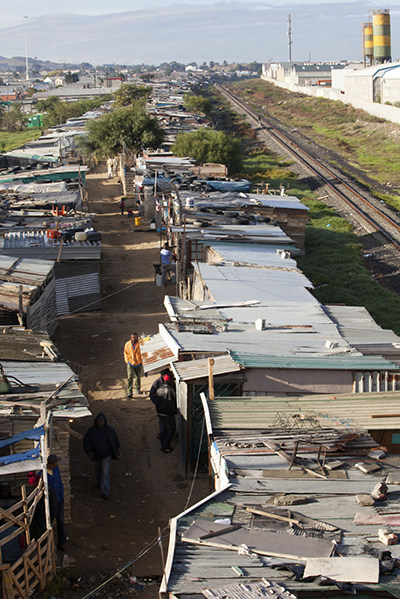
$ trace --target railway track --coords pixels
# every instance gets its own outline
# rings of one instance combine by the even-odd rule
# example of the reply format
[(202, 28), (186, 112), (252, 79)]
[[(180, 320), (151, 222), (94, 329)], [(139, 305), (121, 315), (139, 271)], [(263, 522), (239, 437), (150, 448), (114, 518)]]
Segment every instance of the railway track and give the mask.
[(387, 241), (396, 249), (400, 251), (400, 224), (382, 208), (378, 199), (374, 201), (366, 198), (361, 193), (328, 167), (311, 155), (271, 124), (264, 116), (259, 114), (242, 101), (234, 94), (216, 83), (217, 90), (235, 106), (245, 113), (254, 124), (263, 128), (266, 133), (314, 176), (319, 178), (329, 189), (332, 194), (358, 215), (357, 220), (369, 233), (371, 229), (382, 234)]

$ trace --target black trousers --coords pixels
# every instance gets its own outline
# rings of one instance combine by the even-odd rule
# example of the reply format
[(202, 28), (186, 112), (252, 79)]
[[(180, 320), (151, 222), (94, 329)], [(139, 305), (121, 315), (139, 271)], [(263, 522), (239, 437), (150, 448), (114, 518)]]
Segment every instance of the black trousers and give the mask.
[(167, 449), (170, 445), (172, 439), (176, 429), (175, 419), (175, 415), (169, 416), (159, 415), (159, 425), (161, 445), (161, 450)]
[(58, 506), (57, 510), (56, 519), (57, 528), (58, 544), (59, 547), (63, 547), (65, 545), (67, 538), (65, 529), (64, 514), (64, 498), (58, 502)]

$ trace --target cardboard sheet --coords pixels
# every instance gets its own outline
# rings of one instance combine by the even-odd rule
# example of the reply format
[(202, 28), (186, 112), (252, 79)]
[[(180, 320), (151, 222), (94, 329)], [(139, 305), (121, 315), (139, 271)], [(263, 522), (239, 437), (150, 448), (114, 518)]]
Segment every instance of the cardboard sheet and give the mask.
[[(333, 553), (335, 546), (333, 542), (322, 539), (309, 538), (283, 533), (277, 533), (259, 530), (252, 530), (242, 527), (235, 530), (229, 531), (225, 525), (203, 520), (197, 519), (182, 537), (182, 541), (196, 544), (200, 544), (227, 549), (237, 550), (240, 545), (244, 544), (253, 552), (264, 555), (305, 560), (311, 557), (330, 557)], [(225, 531), (203, 540), (200, 538), (213, 532)]]
[(321, 575), (340, 582), (363, 583), (379, 583), (379, 561), (377, 558), (363, 557), (332, 557), (330, 558), (314, 558), (308, 559), (304, 574), (304, 578)]

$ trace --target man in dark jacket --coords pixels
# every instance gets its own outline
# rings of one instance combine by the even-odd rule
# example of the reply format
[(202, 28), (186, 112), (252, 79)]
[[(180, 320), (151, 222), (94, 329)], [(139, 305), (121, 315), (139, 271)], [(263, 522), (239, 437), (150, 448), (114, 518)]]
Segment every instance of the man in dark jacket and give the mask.
[(157, 390), (153, 402), (156, 407), (159, 419), (160, 438), (161, 444), (161, 450), (165, 453), (170, 453), (172, 450), (170, 444), (176, 429), (175, 420), (175, 414), (177, 413), (176, 398), (176, 393), (170, 383), (172, 383), (170, 375), (163, 375), (163, 383)]
[(153, 383), (150, 390), (149, 397), (150, 395), (150, 399), (155, 405), (155, 399), (158, 388), (161, 387), (164, 382), (163, 377), (167, 374), (170, 378), (169, 383), (171, 387), (175, 390), (175, 382), (173, 378), (171, 371), (167, 368), (161, 371), (160, 375)]
[(93, 426), (89, 428), (84, 437), (83, 444), (84, 450), (87, 454), (94, 464), (98, 488), (102, 489), (104, 499), (110, 498), (110, 471), (111, 459), (117, 459), (121, 456), (119, 451), (120, 445), (117, 433), (113, 427), (107, 424), (106, 416), (101, 411), (95, 418)]

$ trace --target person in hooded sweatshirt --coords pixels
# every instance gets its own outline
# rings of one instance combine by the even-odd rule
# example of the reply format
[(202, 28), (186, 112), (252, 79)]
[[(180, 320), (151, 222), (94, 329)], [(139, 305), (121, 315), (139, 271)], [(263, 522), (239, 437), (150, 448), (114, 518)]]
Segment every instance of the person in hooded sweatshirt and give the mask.
[(84, 437), (83, 444), (84, 450), (94, 464), (97, 482), (97, 487), (101, 488), (104, 499), (110, 498), (110, 467), (112, 459), (118, 459), (120, 456), (120, 445), (117, 433), (113, 427), (107, 424), (107, 419), (102, 411), (96, 417), (94, 421), (94, 425), (89, 428)]

